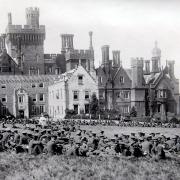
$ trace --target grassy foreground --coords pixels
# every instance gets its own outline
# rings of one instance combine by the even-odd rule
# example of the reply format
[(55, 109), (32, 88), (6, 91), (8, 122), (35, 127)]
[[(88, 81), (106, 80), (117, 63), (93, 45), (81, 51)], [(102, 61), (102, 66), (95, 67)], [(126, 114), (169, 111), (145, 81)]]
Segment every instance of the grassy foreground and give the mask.
[(61, 179), (65, 179), (69, 180), (78, 179), (85, 180), (89, 179), (98, 180), (98, 179), (105, 180), (111, 179), (130, 180), (139, 180), (143, 179), (148, 180), (180, 180), (180, 161), (174, 160), (162, 160), (158, 162), (152, 160), (142, 159), (127, 159), (124, 157), (117, 158), (103, 157), (104, 158), (96, 157), (91, 157), (87, 158), (77, 157), (55, 156), (40, 155), (36, 157), (25, 154), (0, 153), (0, 179), (12, 179), (17, 180), (22, 179), (27, 180), (36, 179), (40, 180)]

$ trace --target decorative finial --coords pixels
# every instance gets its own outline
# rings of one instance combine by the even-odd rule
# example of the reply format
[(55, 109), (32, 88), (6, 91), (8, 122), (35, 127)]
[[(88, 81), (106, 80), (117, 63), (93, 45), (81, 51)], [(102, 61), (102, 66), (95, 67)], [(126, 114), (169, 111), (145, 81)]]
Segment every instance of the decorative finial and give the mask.
[(155, 47), (159, 46), (158, 45), (157, 39), (155, 42)]

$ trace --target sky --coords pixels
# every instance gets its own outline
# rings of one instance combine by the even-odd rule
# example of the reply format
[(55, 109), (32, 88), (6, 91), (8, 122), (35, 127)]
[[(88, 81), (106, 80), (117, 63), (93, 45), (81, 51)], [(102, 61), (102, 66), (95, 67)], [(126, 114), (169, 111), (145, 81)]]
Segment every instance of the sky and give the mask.
[(7, 13), (11, 11), (13, 24), (25, 24), (25, 8), (30, 7), (40, 7), (40, 24), (45, 25), (46, 27), (45, 53), (60, 53), (61, 47), (61, 43), (60, 34), (67, 33), (74, 34), (74, 49), (87, 49), (89, 46), (89, 37), (88, 32), (93, 30), (93, 43), (95, 54), (95, 65), (98, 66), (101, 62), (101, 47), (104, 45), (110, 45), (110, 57), (112, 60), (112, 50), (120, 50), (122, 63), (125, 68), (130, 67), (130, 59), (133, 57), (142, 57), (150, 60), (155, 41), (158, 41), (158, 46), (162, 52), (162, 56), (161, 61), (163, 66), (167, 60), (175, 60), (175, 74), (180, 80), (180, 1), (178, 0), (0, 0), (0, 33), (4, 33), (7, 23)]

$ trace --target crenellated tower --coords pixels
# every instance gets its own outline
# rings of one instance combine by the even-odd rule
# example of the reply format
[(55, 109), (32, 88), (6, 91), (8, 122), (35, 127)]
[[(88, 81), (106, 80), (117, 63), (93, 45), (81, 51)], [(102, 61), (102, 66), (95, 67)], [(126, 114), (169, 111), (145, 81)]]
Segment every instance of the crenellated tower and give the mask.
[(14, 25), (12, 21), (12, 18), (11, 13), (8, 13), (8, 24), (6, 30), (6, 37), (7, 51), (9, 55), (13, 58), (21, 69), (24, 75), (25, 74), (33, 75), (40, 74), (44, 74), (44, 50), (45, 30), (45, 26), (43, 25), (39, 25), (39, 10), (40, 9), (31, 7), (26, 9), (26, 25), (22, 26), (23, 25)]

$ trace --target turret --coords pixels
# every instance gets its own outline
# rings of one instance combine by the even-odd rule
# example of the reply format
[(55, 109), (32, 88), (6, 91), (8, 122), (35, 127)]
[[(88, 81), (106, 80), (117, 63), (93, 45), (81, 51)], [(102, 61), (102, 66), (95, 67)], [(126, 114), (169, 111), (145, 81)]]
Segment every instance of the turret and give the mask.
[(161, 62), (160, 64), (161, 55), (161, 51), (157, 46), (157, 40), (155, 43), (155, 46), (152, 51), (152, 71), (150, 72), (155, 73), (161, 72), (160, 71), (160, 66)]
[(132, 88), (137, 88), (142, 87), (143, 83), (143, 60), (141, 57), (140, 59), (136, 58), (137, 59), (132, 58), (131, 60), (132, 76)]
[(62, 53), (69, 51), (69, 50), (73, 50), (74, 49), (73, 44), (73, 39), (74, 35), (72, 34), (61, 34), (62, 48), (61, 49)]
[(8, 25), (12, 25), (12, 17), (11, 13), (8, 13)]
[(120, 67), (121, 66), (120, 55), (120, 51), (116, 50), (117, 51), (112, 51), (113, 57), (113, 67)]
[(105, 66), (108, 64), (109, 64), (109, 45), (104, 45), (104, 47), (103, 45), (101, 49), (102, 51), (102, 65)]
[(34, 7), (36, 8), (31, 7), (30, 8), (26, 8), (26, 24), (31, 27), (34, 28), (39, 28), (39, 8)]

